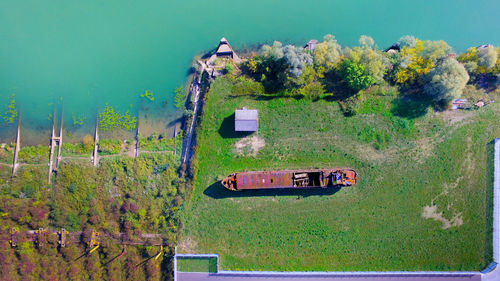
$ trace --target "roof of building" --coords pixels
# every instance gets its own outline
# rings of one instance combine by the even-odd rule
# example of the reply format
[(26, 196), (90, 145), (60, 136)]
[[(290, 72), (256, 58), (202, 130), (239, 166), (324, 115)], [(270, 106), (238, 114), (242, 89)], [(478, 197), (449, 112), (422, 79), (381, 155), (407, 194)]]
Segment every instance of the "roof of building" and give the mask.
[(235, 123), (235, 131), (252, 132), (254, 132), (258, 130), (258, 121), (256, 120), (236, 120)]
[(231, 53), (232, 51), (231, 47), (227, 44), (220, 44), (217, 50), (217, 53)]
[(309, 41), (304, 47), (304, 48), (309, 50), (314, 51), (315, 47), (318, 42), (318, 40), (313, 39)]
[(242, 109), (236, 109), (235, 112), (235, 131), (257, 131), (258, 129), (258, 110), (252, 109), (248, 109), (244, 108)]
[(235, 120), (257, 120), (258, 118), (258, 110), (254, 109), (249, 109), (243, 108), (241, 109), (236, 109), (235, 112)]
[(228, 42), (226, 39), (226, 38), (223, 37), (220, 41), (218, 48), (217, 47), (216, 53), (232, 53), (233, 51)]

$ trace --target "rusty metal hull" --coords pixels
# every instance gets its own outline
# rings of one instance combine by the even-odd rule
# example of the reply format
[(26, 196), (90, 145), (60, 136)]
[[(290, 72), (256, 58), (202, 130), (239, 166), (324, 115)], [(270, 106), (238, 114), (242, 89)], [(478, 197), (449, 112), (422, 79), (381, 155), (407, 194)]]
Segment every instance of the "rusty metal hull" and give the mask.
[(336, 186), (350, 186), (356, 184), (357, 173), (354, 170), (346, 168), (341, 168), (337, 169), (322, 169), (300, 170), (265, 171), (258, 171), (234, 173), (228, 176), (220, 182), (227, 189), (236, 191), (241, 190), (272, 189), (287, 188), (299, 189), (312, 188), (324, 188)]

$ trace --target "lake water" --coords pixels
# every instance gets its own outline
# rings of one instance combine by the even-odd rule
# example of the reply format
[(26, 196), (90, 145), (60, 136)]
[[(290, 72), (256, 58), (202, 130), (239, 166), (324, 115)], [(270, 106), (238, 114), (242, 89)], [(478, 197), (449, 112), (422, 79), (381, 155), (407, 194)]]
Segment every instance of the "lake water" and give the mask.
[[(224, 35), (236, 49), (274, 40), (302, 44), (313, 38), (320, 39), (327, 33), (334, 34), (342, 45), (354, 45), (362, 34), (371, 35), (382, 49), (409, 33), (423, 39), (444, 39), (458, 51), (481, 44), (500, 44), (500, 0), (459, 1), (429, 0), (401, 0), (397, 1), (375, 0), (255, 0), (251, 1), (207, 0), (178, 1), (168, 0), (93, 0), (79, 1), (57, 0), (1, 0), (0, 5), (0, 114), (7, 103), (11, 94), (15, 94), (23, 120), (24, 143), (45, 142), (51, 123), (49, 116), (54, 110), (54, 104), (64, 105), (65, 127), (76, 135), (91, 133), (97, 111), (107, 103), (122, 111), (139, 112), (146, 131), (150, 130), (166, 131), (182, 113), (173, 107), (173, 91), (177, 86), (185, 84), (193, 56), (216, 47), (220, 38)], [(0, 129), (0, 142), (13, 139), (13, 127)], [(138, 96), (146, 90), (153, 92), (156, 101), (150, 102)], [(73, 117), (85, 120), (81, 128), (73, 124)]]

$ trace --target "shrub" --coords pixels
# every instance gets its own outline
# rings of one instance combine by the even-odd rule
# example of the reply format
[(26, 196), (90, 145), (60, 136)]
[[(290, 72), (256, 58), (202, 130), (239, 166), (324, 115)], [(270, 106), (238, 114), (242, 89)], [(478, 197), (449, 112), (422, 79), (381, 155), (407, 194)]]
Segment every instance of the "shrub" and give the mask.
[(94, 145), (94, 141), (92, 136), (87, 134), (83, 138), (83, 144), (85, 148), (86, 149), (90, 151), (92, 150)]
[(232, 64), (228, 63), (226, 63), (224, 70), (225, 73), (228, 74), (233, 74), (234, 72), (234, 66)]
[(22, 147), (19, 152), (19, 160), (26, 163), (31, 164), (45, 162), (49, 161), (48, 160), (49, 154), (49, 150), (48, 146), (40, 145), (36, 145), (38, 146), (30, 146)]
[(119, 154), (121, 149), (121, 141), (112, 139), (103, 139), (99, 141), (98, 145), (98, 149), (100, 153), (109, 155), (112, 154)]

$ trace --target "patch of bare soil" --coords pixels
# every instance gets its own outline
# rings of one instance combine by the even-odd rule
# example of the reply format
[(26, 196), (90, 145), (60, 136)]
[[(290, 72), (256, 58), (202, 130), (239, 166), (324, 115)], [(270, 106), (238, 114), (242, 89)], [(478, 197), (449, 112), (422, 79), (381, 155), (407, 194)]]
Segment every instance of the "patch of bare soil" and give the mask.
[[(456, 200), (453, 196), (453, 191), (457, 188), (459, 184), (464, 178), (464, 176), (460, 176), (452, 183), (444, 185), (442, 192), (432, 199), (431, 204), (424, 207), (422, 214), (422, 218), (431, 219), (442, 222), (442, 229), (446, 229), (451, 227), (460, 226), (464, 223), (461, 213), (453, 210), (453, 216), (448, 219), (444, 217), (443, 212), (438, 212), (438, 206), (434, 203), (439, 197), (443, 196)], [(470, 175), (473, 174), (474, 167), (471, 155), (467, 155), (467, 157), (463, 163), (461, 169), (463, 171), (462, 174), (465, 175), (470, 179)], [(467, 147), (466, 151), (470, 151), (472, 144), (472, 140), (469, 136), (467, 139)], [(452, 207), (453, 203), (452, 203), (447, 206), (447, 210), (450, 211)]]
[(234, 144), (234, 153), (237, 155), (250, 155), (255, 156), (257, 155), (259, 150), (263, 148), (265, 145), (265, 140), (257, 135), (255, 135), (251, 137), (246, 137), (240, 140)]
[(472, 121), (471, 117), (474, 115), (474, 111), (456, 110), (448, 110), (440, 112), (435, 112), (436, 116), (440, 117), (445, 123), (449, 125), (453, 125), (457, 123), (464, 122), (464, 124), (466, 124)]
[(189, 237), (185, 237), (182, 241), (181, 240), (177, 246), (177, 251), (181, 253), (195, 253), (196, 247), (197, 249), (197, 244), (194, 240)]
[(438, 206), (434, 205), (428, 205), (426, 206), (425, 206), (423, 211), (422, 216), (427, 219), (433, 219), (442, 223), (442, 229), (447, 229), (451, 227), (461, 226), (463, 223), (463, 219), (461, 213), (455, 213), (453, 217), (449, 219), (447, 219), (443, 216), (443, 212), (438, 212)]

